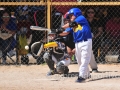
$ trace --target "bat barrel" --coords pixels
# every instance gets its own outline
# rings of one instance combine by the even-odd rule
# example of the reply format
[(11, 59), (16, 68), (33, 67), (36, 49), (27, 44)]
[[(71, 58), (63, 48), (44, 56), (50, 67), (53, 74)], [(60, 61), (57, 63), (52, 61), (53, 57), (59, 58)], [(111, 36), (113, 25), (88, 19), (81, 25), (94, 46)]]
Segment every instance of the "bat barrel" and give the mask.
[(44, 27), (34, 26), (30, 26), (31, 31), (32, 30), (45, 31), (49, 31), (50, 29)]

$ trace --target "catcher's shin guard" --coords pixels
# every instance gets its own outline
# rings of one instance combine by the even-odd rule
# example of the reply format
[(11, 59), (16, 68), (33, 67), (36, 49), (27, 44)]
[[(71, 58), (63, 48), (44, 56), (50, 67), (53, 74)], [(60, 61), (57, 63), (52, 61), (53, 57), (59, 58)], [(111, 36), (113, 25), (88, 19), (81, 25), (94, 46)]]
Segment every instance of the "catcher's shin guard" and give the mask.
[(44, 60), (47, 64), (50, 69), (50, 70), (54, 70), (55, 69), (54, 66), (54, 60), (53, 62), (51, 55), (50, 57), (49, 53), (45, 53), (43, 57), (44, 59)]
[(47, 74), (47, 76), (54, 75), (56, 72), (54, 66), (54, 61), (50, 59), (46, 59), (46, 62), (50, 70)]
[(48, 66), (50, 69), (50, 70), (54, 70), (54, 61), (50, 59), (46, 59), (46, 62)]

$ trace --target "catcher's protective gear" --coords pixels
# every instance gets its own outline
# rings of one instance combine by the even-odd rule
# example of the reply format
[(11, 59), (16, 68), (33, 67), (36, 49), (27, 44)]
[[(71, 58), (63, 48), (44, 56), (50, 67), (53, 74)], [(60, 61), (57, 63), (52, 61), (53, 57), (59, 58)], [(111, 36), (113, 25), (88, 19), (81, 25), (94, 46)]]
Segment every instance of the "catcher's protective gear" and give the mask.
[(50, 70), (54, 70), (55, 69), (54, 66), (54, 60), (53, 62), (52, 58), (49, 53), (46, 52), (43, 56), (44, 61), (45, 61), (50, 69)]
[(80, 9), (78, 8), (73, 8), (68, 11), (68, 15), (71, 14), (73, 14), (76, 18), (81, 15), (82, 15), (82, 13)]
[(59, 45), (55, 42), (50, 42), (46, 44), (45, 43), (44, 48), (57, 47)]
[(64, 74), (68, 74), (69, 70), (67, 66), (65, 66), (62, 62), (58, 62), (56, 66), (56, 69), (58, 73)]
[(48, 40), (50, 41), (52, 41), (56, 38), (57, 34), (56, 36), (56, 31), (54, 30), (52, 30), (48, 32)]

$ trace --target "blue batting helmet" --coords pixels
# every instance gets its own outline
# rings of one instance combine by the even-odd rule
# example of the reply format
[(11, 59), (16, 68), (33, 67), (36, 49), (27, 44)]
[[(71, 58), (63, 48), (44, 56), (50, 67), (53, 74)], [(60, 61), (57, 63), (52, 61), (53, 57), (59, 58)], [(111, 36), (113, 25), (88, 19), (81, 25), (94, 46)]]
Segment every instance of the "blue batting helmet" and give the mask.
[(73, 8), (69, 10), (68, 13), (69, 14), (73, 14), (76, 18), (81, 15), (82, 15), (82, 13), (80, 9), (78, 8)]

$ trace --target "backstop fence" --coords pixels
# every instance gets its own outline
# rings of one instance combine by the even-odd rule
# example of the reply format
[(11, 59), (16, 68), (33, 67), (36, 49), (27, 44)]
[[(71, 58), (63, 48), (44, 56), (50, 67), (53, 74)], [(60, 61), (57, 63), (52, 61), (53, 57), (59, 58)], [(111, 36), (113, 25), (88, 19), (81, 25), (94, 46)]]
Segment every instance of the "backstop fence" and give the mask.
[[(87, 19), (90, 25), (93, 37), (93, 50), (95, 57), (96, 62), (101, 63), (115, 62), (119, 62), (120, 60), (120, 0), (50, 0), (0, 0), (0, 32), (0, 48), (2, 53), (1, 56), (1, 63), (3, 63), (7, 61), (6, 56), (10, 58), (14, 55), (13, 51), (11, 55), (11, 50), (13, 49), (17, 50), (16, 47), (23, 52), (19, 52), (18, 55), (15, 53), (17, 55), (17, 59), (19, 58), (18, 56), (20, 53), (24, 58), (28, 58), (23, 56), (31, 52), (31, 49), (27, 50), (29, 51), (24, 51), (24, 49), (25, 45), (29, 45), (29, 49), (31, 46), (34, 42), (38, 42), (41, 40), (46, 40), (44, 39), (48, 37), (47, 36), (46, 32), (33, 30), (30, 29), (30, 26), (35, 26), (44, 27), (50, 29), (55, 29), (61, 27), (62, 24), (63, 26), (64, 20), (64, 14), (70, 9), (74, 7), (76, 7), (80, 8), (83, 14)], [(16, 58), (14, 58), (13, 61), (16, 61)], [(5, 12), (6, 10), (8, 13), (7, 15)], [(6, 32), (10, 34), (4, 34)], [(24, 31), (25, 32), (20, 32), (20, 31)], [(16, 44), (16, 40), (17, 42), (17, 47)]]

